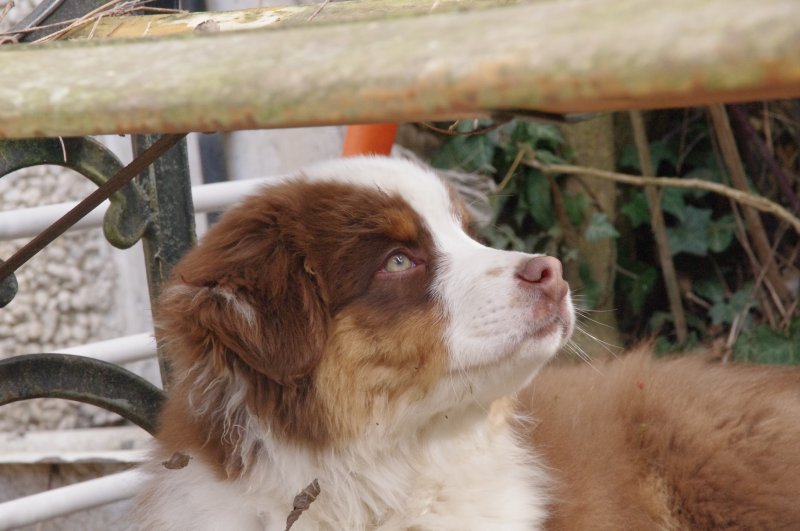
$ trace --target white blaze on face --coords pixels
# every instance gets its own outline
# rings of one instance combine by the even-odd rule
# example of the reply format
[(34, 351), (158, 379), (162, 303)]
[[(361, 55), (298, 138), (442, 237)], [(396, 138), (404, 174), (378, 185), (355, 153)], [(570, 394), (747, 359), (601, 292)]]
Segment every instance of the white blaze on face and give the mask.
[[(491, 249), (475, 241), (465, 233), (447, 187), (435, 173), (409, 161), (380, 158), (354, 158), (337, 161), (309, 169), (304, 174), (311, 179), (344, 181), (357, 185), (376, 187), (387, 192), (400, 194), (422, 217), (434, 239), (437, 263), (431, 288), (446, 312), (444, 336), (450, 352), (450, 370), (457, 374), (496, 365), (504, 366), (506, 370), (496, 371), (501, 377), (521, 371), (526, 379), (556, 353), (565, 343), (572, 331), (574, 318), (572, 304), (561, 276), (561, 267), (557, 260), (529, 254)], [(551, 286), (551, 282), (560, 282), (559, 286)]]

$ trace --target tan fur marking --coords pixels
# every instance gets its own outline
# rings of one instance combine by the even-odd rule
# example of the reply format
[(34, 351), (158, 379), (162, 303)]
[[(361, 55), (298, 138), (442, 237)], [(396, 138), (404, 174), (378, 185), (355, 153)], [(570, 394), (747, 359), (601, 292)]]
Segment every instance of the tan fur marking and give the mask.
[(439, 381), (446, 368), (446, 354), (434, 310), (422, 310), (399, 318), (379, 330), (363, 329), (347, 311), (335, 322), (329, 345), (316, 374), (316, 383), (322, 402), (326, 404), (342, 438), (358, 436), (366, 427), (368, 422), (382, 422), (393, 406), (404, 403), (403, 399), (414, 400), (421, 398)]

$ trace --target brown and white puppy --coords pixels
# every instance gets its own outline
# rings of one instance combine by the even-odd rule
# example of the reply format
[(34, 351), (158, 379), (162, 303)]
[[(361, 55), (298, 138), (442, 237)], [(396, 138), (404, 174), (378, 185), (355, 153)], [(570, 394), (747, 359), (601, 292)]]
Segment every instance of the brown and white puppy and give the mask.
[[(646, 416), (673, 407), (669, 403), (639, 410), (624, 391), (631, 374), (654, 406), (695, 384), (677, 382), (674, 364), (661, 387), (624, 366), (593, 382), (577, 368), (574, 380), (555, 368), (523, 394), (522, 408), (514, 412), (511, 400), (567, 341), (573, 330), (574, 312), (558, 259), (482, 247), (468, 235), (463, 206), (433, 172), (414, 163), (376, 157), (329, 162), (307, 169), (296, 178), (263, 190), (226, 214), (177, 267), (159, 305), (157, 326), (172, 356), (174, 380), (161, 421), (156, 454), (146, 469), (149, 478), (136, 506), (139, 527), (162, 530), (284, 530), (296, 495), (316, 479), (321, 491), (291, 529), (473, 530), (675, 528), (718, 523), (703, 504), (710, 495), (666, 470), (674, 448), (698, 467), (685, 479), (700, 478), (711, 455), (690, 438), (662, 444), (686, 412)], [(782, 396), (787, 412), (753, 414), (776, 427), (781, 459), (793, 474), (796, 461), (783, 454), (788, 441), (799, 441), (786, 414), (798, 412), (798, 398), (787, 390), (769, 390), (765, 402)], [(737, 522), (779, 522), (743, 519), (753, 510), (768, 517), (777, 506), (746, 505), (747, 495), (728, 497), (729, 490), (718, 491), (742, 510), (730, 515)], [(763, 457), (762, 468), (736, 465), (713, 485), (724, 484), (726, 478), (757, 484), (756, 472), (779, 460)], [(706, 433), (729, 428), (715, 410), (698, 404)], [(161, 466), (177, 453), (191, 457), (184, 468)], [(590, 394), (608, 385), (610, 390), (595, 397)], [(538, 422), (520, 420), (532, 414)]]

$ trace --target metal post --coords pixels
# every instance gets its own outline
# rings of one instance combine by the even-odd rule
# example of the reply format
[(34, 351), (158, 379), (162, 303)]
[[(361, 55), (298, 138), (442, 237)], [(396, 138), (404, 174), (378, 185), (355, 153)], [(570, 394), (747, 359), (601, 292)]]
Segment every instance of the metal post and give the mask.
[[(137, 178), (137, 182), (143, 189), (148, 200), (151, 213), (151, 221), (142, 239), (146, 266), (150, 298), (154, 307), (160, 293), (162, 285), (169, 276), (173, 266), (194, 244), (196, 238), (192, 197), (186, 145), (185, 138), (161, 157)], [(163, 386), (165, 390), (169, 388), (170, 372), (169, 364), (164, 355), (164, 348), (156, 333), (158, 344), (158, 354)], [(141, 153), (159, 138), (153, 135), (134, 135), (132, 139), (134, 157)]]

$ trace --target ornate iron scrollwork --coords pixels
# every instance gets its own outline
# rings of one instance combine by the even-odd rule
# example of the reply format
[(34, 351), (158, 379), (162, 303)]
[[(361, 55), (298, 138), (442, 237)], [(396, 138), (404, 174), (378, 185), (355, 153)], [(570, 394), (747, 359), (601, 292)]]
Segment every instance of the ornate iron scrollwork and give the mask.
[[(89, 137), (80, 138), (0, 140), (0, 177), (18, 169), (45, 164), (57, 165), (69, 168), (81, 174), (99, 186), (124, 166), (115, 155), (101, 143)], [(131, 247), (143, 236), (149, 221), (149, 207), (143, 193), (134, 183), (111, 195), (111, 205), (105, 214), (104, 231), (105, 237), (114, 246), (123, 249)]]
[(114, 364), (81, 356), (45, 353), (18, 356), (0, 361), (0, 405), (28, 399), (46, 397), (67, 399), (92, 404), (116, 413), (154, 434), (156, 428), (156, 419), (165, 399), (162, 391), (142, 378)]

